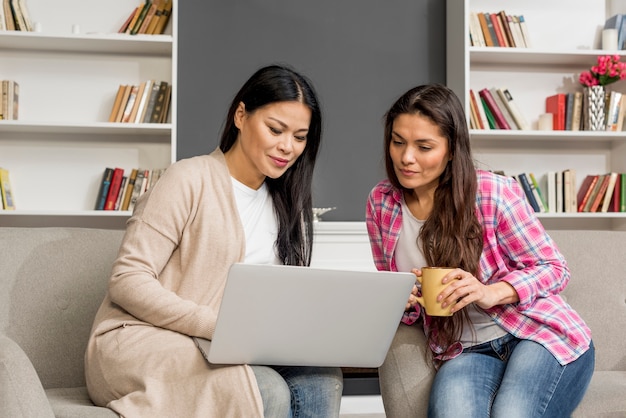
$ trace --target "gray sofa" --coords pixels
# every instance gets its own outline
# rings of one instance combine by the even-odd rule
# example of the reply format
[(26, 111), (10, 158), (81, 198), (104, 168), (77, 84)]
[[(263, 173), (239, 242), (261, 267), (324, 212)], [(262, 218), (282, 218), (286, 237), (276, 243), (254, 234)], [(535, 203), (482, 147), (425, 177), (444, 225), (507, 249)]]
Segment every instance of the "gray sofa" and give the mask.
[[(84, 380), (83, 356), (92, 320), (105, 292), (108, 277), (122, 237), (123, 231), (73, 228), (0, 228), (0, 417), (14, 418), (79, 417), (117, 417), (110, 409), (94, 407), (87, 396)], [(566, 292), (568, 300), (584, 317), (592, 329), (597, 352), (596, 372), (589, 390), (576, 416), (626, 417), (626, 275), (621, 265), (625, 257), (626, 232), (586, 231), (552, 231), (552, 235), (569, 261), (574, 276)], [(394, 358), (417, 347), (407, 343), (420, 335), (406, 326), (399, 332), (380, 373), (392, 378), (382, 380), (389, 385), (380, 388), (386, 399), (397, 398), (406, 403), (406, 410), (387, 410), (387, 417), (404, 418), (421, 415), (425, 410), (424, 392), (428, 384), (420, 384), (420, 376), (428, 375), (429, 369), (416, 363), (409, 380), (394, 367)]]

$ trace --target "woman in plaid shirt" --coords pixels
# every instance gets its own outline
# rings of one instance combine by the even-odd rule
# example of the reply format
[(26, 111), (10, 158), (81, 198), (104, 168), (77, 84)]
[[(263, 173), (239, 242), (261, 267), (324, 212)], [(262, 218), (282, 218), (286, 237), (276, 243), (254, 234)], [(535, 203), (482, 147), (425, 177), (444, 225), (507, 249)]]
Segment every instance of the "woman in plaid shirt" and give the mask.
[[(432, 417), (506, 417), (569, 417), (584, 395), (594, 369), (594, 351), (589, 329), (582, 319), (559, 295), (570, 279), (567, 263), (529, 205), (521, 188), (514, 179), (475, 168), (471, 154), (469, 133), (461, 103), (452, 91), (443, 85), (431, 84), (413, 88), (399, 98), (385, 115), (384, 149), (387, 178), (373, 188), (367, 201), (366, 220), (374, 260), (378, 270), (409, 271), (421, 276), (420, 266), (452, 266), (457, 268), (442, 279), (452, 283), (438, 296), (443, 307), (453, 305), (451, 317), (429, 317), (416, 302), (417, 287), (410, 296), (402, 322), (409, 325), (422, 320), (427, 342), (437, 371), (430, 391), (428, 415)], [(386, 384), (381, 374), (381, 387)]]

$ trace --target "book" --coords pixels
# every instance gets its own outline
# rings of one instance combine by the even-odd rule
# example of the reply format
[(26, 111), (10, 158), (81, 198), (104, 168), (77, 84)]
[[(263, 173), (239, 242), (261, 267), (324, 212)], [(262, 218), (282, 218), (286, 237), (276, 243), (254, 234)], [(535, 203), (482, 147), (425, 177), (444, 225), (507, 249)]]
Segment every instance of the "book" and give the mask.
[(108, 121), (111, 122), (115, 122), (120, 107), (124, 96), (126, 86), (121, 84), (118, 88), (118, 90), (114, 100), (114, 102)]
[(2, 203), (2, 208), (6, 210), (15, 210), (15, 204), (13, 192), (11, 185), (10, 178), (9, 170), (5, 168), (0, 167), (0, 191)]
[(162, 12), (152, 34), (162, 34), (165, 30), (172, 14), (172, 10), (173, 6), (172, 0), (162, 0), (164, 4)]
[(152, 5), (152, 1), (150, 0), (146, 0), (139, 13), (138, 17), (135, 21), (130, 32), (131, 35), (135, 35), (138, 34), (142, 24), (146, 17), (149, 10)]
[(533, 193), (533, 189), (529, 180), (525, 173), (521, 173), (517, 176), (520, 183), (526, 195), (528, 201), (535, 212), (541, 212), (540, 207), (535, 196), (535, 193)]
[(114, 210), (115, 206), (118, 196), (121, 185), (122, 179), (124, 172), (123, 168), (115, 168), (112, 175), (110, 184), (105, 201), (104, 210)]
[(140, 12), (140, 5), (132, 10), (130, 14), (119, 29), (118, 28), (118, 33), (126, 33), (127, 30), (131, 22), (137, 13), (139, 10)]
[(473, 89), (469, 89), (469, 93), (471, 116), (474, 120), (475, 126), (476, 124), (475, 129), (485, 129), (485, 128), (478, 112), (478, 106), (475, 95)]
[(565, 130), (572, 130), (572, 124), (573, 108), (574, 94), (572, 93), (565, 93), (566, 97), (565, 102)]
[(480, 23), (478, 19), (477, 13), (472, 11), (469, 16), (469, 27), (471, 40), (473, 46), (482, 47), (486, 46)]
[(491, 33), (488, 26), (486, 14), (479, 12), (477, 14), (483, 36), (484, 37), (486, 46), (491, 47), (495, 46), (494, 41), (491, 35)]
[(620, 173), (620, 205), (619, 203), (620, 212), (626, 212), (626, 173)]
[(134, 85), (125, 85), (124, 94), (122, 97), (119, 109), (114, 121), (115, 122), (122, 122), (123, 117), (133, 86)]
[(161, 81), (159, 85), (159, 92), (157, 96), (153, 110), (150, 119), (150, 123), (159, 123), (161, 118), (161, 113), (164, 105), (167, 88), (168, 83), (165, 81)]
[(605, 193), (607, 189), (610, 178), (610, 174), (604, 174), (600, 176), (596, 185), (589, 199), (593, 201), (589, 207), (588, 212), (597, 212), (603, 200)]
[(121, 206), (126, 184), (128, 180), (128, 176), (123, 176), (116, 200), (114, 210), (119, 211)]
[(474, 102), (470, 99), (469, 104), (470, 112), (469, 110), (470, 122), (470, 129), (481, 129), (481, 126), (479, 121), (478, 118), (479, 117), (477, 113), (476, 107)]
[(562, 171), (562, 180), (563, 184), (562, 199), (562, 212), (576, 212), (575, 203), (572, 207), (573, 196), (575, 195), (575, 180), (573, 170), (567, 169)]
[(20, 88), (19, 84), (15, 81), (10, 81), (9, 86), (9, 96), (8, 98), (10, 103), (9, 108), (10, 118), (13, 120), (19, 120), (19, 98), (20, 94), (19, 92)]
[[(134, 100), (134, 102), (128, 121), (130, 123), (136, 123), (137, 114), (139, 111), (139, 109), (146, 85), (145, 80), (139, 84)], [(131, 90), (131, 96), (133, 93)]]
[(572, 116), (572, 122), (571, 131), (577, 131), (581, 130), (582, 116), (582, 103), (583, 95), (581, 91), (576, 91), (574, 94), (574, 98)]
[(500, 88), (497, 91), (512, 117), (520, 130), (530, 130), (530, 125), (517, 105), (512, 96), (509, 90), (505, 88), (504, 89)]
[(142, 189), (144, 177), (145, 170), (140, 168), (139, 168), (135, 177), (132, 194), (131, 193), (130, 201), (128, 206), (128, 210), (133, 211), (135, 205), (137, 200), (142, 193)]
[(131, 85), (130, 93), (123, 112), (121, 123), (130, 123), (130, 118), (132, 113), (139, 89), (139, 85)]
[(493, 22), (491, 18), (491, 14), (487, 12), (482, 14), (485, 16), (486, 26), (487, 24), (487, 29), (490, 34), (493, 44), (494, 47), (498, 47), (502, 46), (499, 42)]
[(494, 117), (490, 110), (485, 101), (482, 97), (478, 96), (478, 101), (479, 99), (482, 106), (488, 121), (489, 130), (490, 129), (499, 129), (496, 122)]
[(470, 99), (474, 104), (478, 117), (481, 130), (482, 129), (490, 129), (488, 120), (481, 99), (476, 94), (473, 89), (470, 89)]
[(613, 91), (609, 92), (608, 107), (606, 110), (606, 123), (605, 121), (607, 131), (617, 131), (617, 126), (619, 121), (620, 107), (621, 99), (622, 95), (620, 92)]
[(146, 111), (149, 99), (152, 92), (152, 87), (154, 83), (154, 80), (147, 80), (145, 83), (144, 89), (142, 93), (138, 108), (137, 114), (134, 121), (136, 123), (142, 123), (145, 116)]
[(621, 132), (623, 129), (624, 123), (624, 119), (626, 116), (626, 94), (621, 94), (621, 99), (619, 103), (619, 110), (617, 120), (617, 124), (615, 128), (615, 131)]
[(609, 177), (608, 184), (600, 208), (599, 212), (608, 212), (611, 201), (614, 194), (614, 190), (618, 174), (617, 172), (610, 172)]
[(143, 116), (142, 123), (149, 123), (151, 119), (152, 114), (159, 92), (160, 86), (160, 82), (153, 81), (152, 85), (151, 90), (147, 105)]
[(509, 18), (504, 10), (502, 10), (498, 13), (499, 15), (499, 19), (501, 23), (501, 25), (504, 30), (506, 36), (507, 42), (507, 46), (512, 47), (516, 47), (515, 40), (511, 31)]
[(129, 177), (128, 175), (128, 180), (126, 186), (123, 199), (121, 206), (121, 210), (125, 211), (129, 209), (130, 199), (131, 201), (132, 193), (134, 188), (135, 180), (137, 176), (138, 169), (132, 168)]
[(104, 171), (99, 187), (95, 205), (95, 210), (104, 210), (104, 208), (108, 194), (113, 174), (114, 170), (113, 168), (107, 167)]
[(503, 114), (499, 108), (489, 89), (485, 88), (479, 91), (479, 96), (484, 99), (486, 104), (494, 118), (495, 122), (499, 129), (511, 129)]
[(163, 104), (159, 119), (161, 124), (162, 123), (167, 123), (168, 121), (169, 110), (171, 101), (171, 95), (172, 85), (168, 84), (166, 88), (165, 96), (165, 100)]
[(556, 173), (556, 177), (555, 181), (556, 185), (556, 213), (560, 213), (564, 212), (563, 197), (564, 199), (564, 182), (563, 178), (564, 176), (562, 171)]
[(2, 80), (1, 85), (1, 92), (0, 113), (2, 115), (1, 119), (5, 120), (9, 120), (9, 104), (8, 100), (9, 88), (9, 80)]
[(626, 212), (626, 173), (620, 173), (620, 180), (619, 201), (619, 211), (622, 212)]
[(145, 34), (147, 33), (147, 29), (156, 12), (158, 6), (153, 0), (147, 12), (137, 33), (140, 34)]
[(158, 22), (163, 13), (164, 7), (165, 9), (165, 4), (164, 0), (154, 0), (153, 3), (157, 6), (155, 12), (153, 16), (150, 20), (150, 22), (145, 32), (147, 34), (153, 34), (156, 26), (158, 25)]
[(615, 183), (614, 190), (609, 209), (609, 211), (614, 212), (620, 212), (620, 206), (621, 184), (621, 180), (622, 176), (620, 172), (617, 174)]
[(547, 206), (548, 212), (555, 213), (557, 212), (556, 207), (556, 181), (557, 171), (549, 171), (546, 173), (547, 195)]
[(498, 107), (501, 111), (508, 124), (512, 130), (518, 130), (519, 128), (513, 117), (502, 99), (499, 94), (497, 88), (491, 88), (490, 91)]
[(547, 113), (553, 113), (553, 130), (565, 130), (565, 117), (566, 95), (563, 93), (557, 93), (546, 98), (546, 104), (545, 108)]
[(18, 0), (18, 4), (22, 17), (25, 28), (24, 30), (31, 32), (33, 31), (33, 25), (28, 8), (28, 7), (25, 0)]
[(126, 34), (131, 34), (131, 33), (145, 6), (145, 2), (142, 1), (136, 8), (132, 18), (130, 22), (128, 24), (124, 32)]
[(517, 16), (517, 17), (519, 24), (520, 29), (523, 36), (523, 40), (526, 48), (532, 48), (532, 43), (530, 37), (530, 36), (527, 25), (525, 19), (523, 15), (522, 15)]
[(571, 183), (571, 191), (569, 199), (569, 206), (567, 212), (577, 212), (577, 207), (576, 184), (577, 181), (576, 176), (576, 169), (568, 169), (564, 171), (568, 171)]
[(577, 212), (583, 212), (585, 206), (586, 206), (594, 187), (598, 180), (599, 176), (597, 175), (587, 175), (583, 180), (579, 189), (577, 193)]
[(505, 38), (505, 34), (503, 29), (501, 26), (499, 17), (497, 13), (488, 13), (498, 41), (498, 46), (503, 47), (508, 47), (508, 44)]
[(541, 190), (538, 182), (536, 178), (533, 173), (527, 173), (530, 180), (531, 186), (533, 188), (533, 192), (540, 208), (540, 212), (546, 212), (549, 210), (547, 209), (548, 205), (547, 201), (544, 197), (544, 194)]
[(23, 14), (21, 10), (19, 0), (10, 0), (10, 5), (12, 12), (13, 17), (16, 31), (27, 31), (27, 29)]

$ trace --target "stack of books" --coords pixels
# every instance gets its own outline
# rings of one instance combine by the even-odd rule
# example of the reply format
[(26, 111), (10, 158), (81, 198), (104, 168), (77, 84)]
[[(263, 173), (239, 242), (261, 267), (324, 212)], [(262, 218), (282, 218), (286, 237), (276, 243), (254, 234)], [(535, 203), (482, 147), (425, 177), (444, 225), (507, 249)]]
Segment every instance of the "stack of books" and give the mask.
[(510, 91), (506, 88), (485, 88), (480, 90), (477, 95), (474, 90), (470, 89), (470, 129), (495, 129), (518, 130), (530, 130), (530, 125), (526, 119), (514, 100)]
[(151, 169), (133, 168), (127, 177), (124, 169), (117, 167), (115, 168), (107, 167), (104, 171), (99, 187), (97, 198), (95, 206), (95, 210), (111, 210), (132, 211), (138, 198), (152, 187), (154, 186), (166, 169)]
[(169, 108), (171, 96), (171, 85), (164, 81), (147, 80), (138, 85), (120, 85), (117, 92), (108, 122), (135, 123), (166, 123), (168, 119)]
[(0, 95), (1, 99), (0, 106), (0, 120), (17, 120), (19, 115), (19, 84), (13, 80), (2, 80), (0, 83)]
[(172, 13), (172, 0), (146, 0), (145, 2), (141, 2), (137, 7), (133, 9), (125, 21), (123, 25), (119, 28), (118, 33), (123, 33), (132, 35), (143, 34), (163, 34)]
[(484, 12), (470, 12), (469, 19), (470, 42), (472, 46), (482, 47), (486, 46), (493, 47), (507, 47), (530, 48), (531, 44), (527, 26), (523, 15), (507, 15), (504, 10), (497, 13)]
[(33, 26), (26, 3), (26, 0), (2, 0), (0, 7), (0, 30), (17, 31), (33, 31)]

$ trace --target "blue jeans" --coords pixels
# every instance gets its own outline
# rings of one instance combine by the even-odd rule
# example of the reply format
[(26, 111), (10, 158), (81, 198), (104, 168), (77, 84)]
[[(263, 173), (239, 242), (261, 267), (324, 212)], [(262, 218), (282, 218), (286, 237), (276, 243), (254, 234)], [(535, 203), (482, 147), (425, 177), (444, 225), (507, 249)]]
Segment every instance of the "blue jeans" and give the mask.
[(518, 339), (510, 335), (466, 349), (459, 356), (444, 363), (436, 374), (430, 395), (428, 417), (502, 417), (511, 418), (534, 417), (569, 417), (583, 398), (593, 373), (595, 362), (595, 353), (593, 342), (589, 349), (575, 361), (563, 366), (541, 345), (532, 341)]
[(269, 366), (251, 366), (255, 374), (263, 402), (265, 418), (327, 418), (338, 417), (343, 387), (343, 376), (340, 368)]

